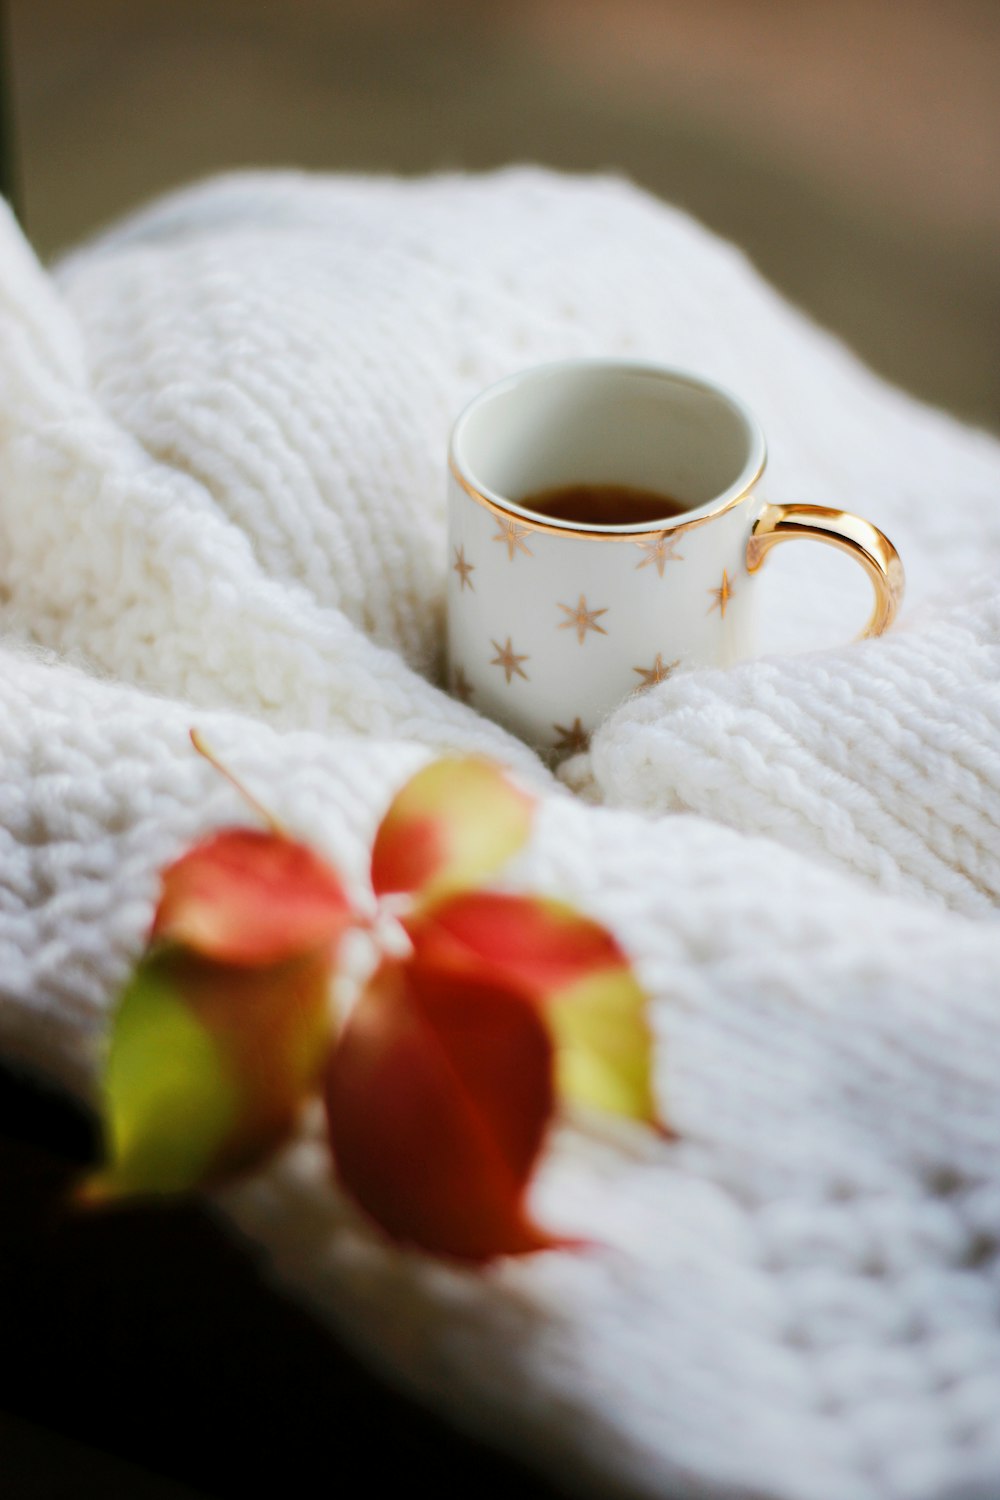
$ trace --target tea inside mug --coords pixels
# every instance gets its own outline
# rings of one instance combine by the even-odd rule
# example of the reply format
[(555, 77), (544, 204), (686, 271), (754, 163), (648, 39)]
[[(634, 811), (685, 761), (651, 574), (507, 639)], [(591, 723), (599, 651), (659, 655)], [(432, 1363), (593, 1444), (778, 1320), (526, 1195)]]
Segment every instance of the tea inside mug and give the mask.
[(667, 494), (618, 484), (577, 483), (550, 488), (518, 498), (523, 509), (560, 521), (572, 521), (590, 526), (651, 525), (658, 521), (675, 517), (689, 508), (685, 502)]
[(763, 464), (763, 443), (740, 406), (720, 390), (682, 374), (657, 367), (595, 360), (536, 367), (483, 392), (458, 419), (452, 436), (452, 462), (474, 490), (511, 512), (551, 516), (562, 528), (642, 530), (738, 495), (756, 476)]

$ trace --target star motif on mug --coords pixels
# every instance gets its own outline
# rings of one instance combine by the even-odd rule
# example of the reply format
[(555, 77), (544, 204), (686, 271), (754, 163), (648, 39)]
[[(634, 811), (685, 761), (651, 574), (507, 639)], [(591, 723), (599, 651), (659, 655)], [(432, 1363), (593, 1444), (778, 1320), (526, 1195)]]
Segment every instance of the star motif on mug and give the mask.
[(505, 543), (508, 549), (508, 559), (513, 560), (517, 550), (529, 556), (533, 555), (524, 542), (523, 538), (530, 533), (530, 528), (520, 525), (512, 520), (502, 520), (497, 517), (501, 529), (494, 536), (492, 540)]
[(667, 679), (679, 664), (679, 659), (665, 665), (662, 659), (662, 655), (658, 652), (653, 663), (650, 668), (634, 667), (633, 670), (644, 679), (636, 691), (641, 691), (647, 688), (658, 684)]
[(467, 679), (462, 666), (458, 666), (453, 673), (452, 694), (463, 703), (468, 704), (472, 696), (474, 689)]
[(674, 550), (680, 541), (677, 535), (668, 536), (667, 531), (661, 531), (653, 539), (639, 539), (633, 544), (648, 554), (637, 565), (638, 570), (652, 563), (656, 566), (659, 576), (663, 578), (666, 561), (683, 561), (683, 555), (676, 554)]
[(556, 752), (565, 753), (578, 753), (589, 749), (590, 735), (583, 727), (580, 718), (576, 716), (571, 727), (566, 727), (559, 724), (553, 724), (553, 728), (559, 737), (553, 747)]
[(452, 569), (460, 576), (460, 588), (463, 589), (467, 586), (474, 592), (474, 586), (471, 582), (471, 572), (475, 570), (475, 565), (466, 561), (464, 554), (464, 546), (454, 548), (456, 559)]
[(507, 684), (511, 683), (512, 678), (515, 674), (528, 681), (528, 677), (519, 664), (530, 657), (525, 654), (517, 655), (512, 648), (511, 639), (508, 635), (505, 646), (501, 647), (497, 641), (491, 639), (491, 643), (498, 654), (489, 664), (500, 666), (504, 670)]
[(605, 635), (609, 633), (596, 622), (598, 617), (609, 611), (607, 607), (588, 611), (585, 596), (581, 594), (577, 605), (574, 607), (559, 603), (558, 607), (566, 613), (568, 618), (558, 624), (557, 629), (576, 628), (578, 636), (578, 643), (583, 644), (587, 631), (591, 630)]
[(728, 602), (735, 592), (730, 581), (728, 579), (727, 572), (724, 568), (721, 585), (717, 588), (711, 588), (707, 590), (713, 597), (713, 603), (708, 609), (709, 614), (718, 608), (722, 617), (724, 618)]

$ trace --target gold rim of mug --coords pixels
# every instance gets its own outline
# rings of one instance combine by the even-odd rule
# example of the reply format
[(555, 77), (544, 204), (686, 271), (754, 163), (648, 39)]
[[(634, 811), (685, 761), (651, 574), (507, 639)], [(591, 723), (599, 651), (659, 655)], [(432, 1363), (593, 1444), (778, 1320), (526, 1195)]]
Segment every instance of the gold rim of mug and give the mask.
[(473, 500), (495, 514), (511, 520), (533, 531), (571, 538), (628, 541), (675, 532), (690, 530), (716, 519), (747, 499), (762, 476), (766, 463), (766, 451), (762, 456), (760, 464), (743, 488), (710, 511), (693, 515), (687, 519), (682, 515), (673, 519), (663, 518), (661, 522), (640, 530), (609, 526), (591, 529), (580, 526), (565, 526), (544, 520), (526, 508), (512, 508), (517, 502), (505, 504), (477, 489), (459, 469), (453, 454), (449, 451), (448, 464), (450, 472), (463, 491)]
[[(652, 361), (586, 357), (551, 361), (515, 372), (481, 390), (460, 412), (453, 423), (448, 446), (448, 466), (457, 483), (473, 501), (506, 520), (518, 522), (533, 531), (559, 536), (627, 541), (687, 531), (720, 517), (748, 498), (763, 474), (767, 459), (766, 441), (758, 420), (741, 399), (725, 387), (692, 372)], [(675, 517), (662, 517), (658, 523), (647, 526), (589, 526), (556, 522), (487, 487), (480, 487), (468, 477), (456, 455), (456, 439), (467, 418), (481, 402), (500, 393), (505, 388), (585, 368), (596, 374), (624, 373), (672, 382), (706, 393), (728, 404), (742, 419), (750, 436), (751, 450), (743, 474), (757, 451), (759, 457), (756, 467), (744, 480), (742, 472), (735, 477), (740, 488), (733, 494), (723, 490), (716, 503), (710, 500)]]

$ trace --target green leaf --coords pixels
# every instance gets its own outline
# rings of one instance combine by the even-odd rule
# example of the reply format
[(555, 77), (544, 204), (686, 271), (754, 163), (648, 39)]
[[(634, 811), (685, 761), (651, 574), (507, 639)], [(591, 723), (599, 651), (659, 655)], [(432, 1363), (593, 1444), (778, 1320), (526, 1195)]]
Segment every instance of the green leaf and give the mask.
[(239, 1118), (239, 1091), (217, 1042), (182, 1000), (161, 958), (144, 959), (126, 989), (115, 1017), (104, 1087), (110, 1165), (83, 1184), (81, 1197), (90, 1202), (137, 1193), (173, 1193), (190, 1188), (209, 1176), (214, 1159)]
[(294, 1130), (304, 1100), (319, 1089), (330, 1040), (329, 958), (322, 952), (259, 967), (218, 963), (176, 947), (154, 948), (140, 963), (115, 1014), (104, 1088), (108, 1167), (85, 1184), (80, 1197), (89, 1202), (136, 1193), (174, 1193), (213, 1183), (256, 1165)]

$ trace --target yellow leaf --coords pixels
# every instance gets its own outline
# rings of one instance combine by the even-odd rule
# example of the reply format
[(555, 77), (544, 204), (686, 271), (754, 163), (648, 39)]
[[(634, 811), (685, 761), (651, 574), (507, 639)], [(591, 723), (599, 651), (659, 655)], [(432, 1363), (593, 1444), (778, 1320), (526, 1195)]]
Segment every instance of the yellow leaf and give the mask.
[(658, 1126), (659, 1120), (652, 1079), (652, 1038), (647, 1016), (647, 997), (628, 967), (615, 967), (586, 977), (550, 997), (545, 1011), (556, 1042), (557, 1079), (560, 1095), (571, 1101)]
[(372, 854), (372, 884), (377, 895), (400, 892), (416, 894), (426, 903), (452, 891), (472, 886), (492, 875), (525, 844), (530, 832), (534, 800), (511, 783), (499, 766), (481, 757), (438, 759), (420, 770), (396, 795), (379, 827)]

